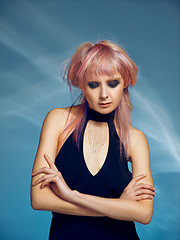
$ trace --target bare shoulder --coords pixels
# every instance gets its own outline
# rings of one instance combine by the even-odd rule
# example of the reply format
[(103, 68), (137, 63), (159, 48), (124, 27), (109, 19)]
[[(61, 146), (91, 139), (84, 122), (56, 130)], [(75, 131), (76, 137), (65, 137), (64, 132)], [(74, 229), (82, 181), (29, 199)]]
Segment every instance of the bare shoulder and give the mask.
[(142, 137), (146, 137), (144, 133), (142, 133), (144, 132), (140, 130), (131, 125), (130, 124), (130, 128), (129, 128), (131, 136), (136, 137), (140, 136), (140, 137), (144, 136)]
[(134, 148), (148, 147), (148, 142), (145, 134), (140, 130), (136, 128), (131, 125), (130, 126), (129, 132), (130, 140), (130, 146), (131, 150), (136, 149)]
[(56, 128), (57, 126), (59, 130), (62, 130), (64, 127), (66, 123), (67, 119), (71, 120), (76, 117), (79, 107), (79, 105), (75, 106), (62, 108), (56, 108), (49, 111), (46, 116), (45, 121), (49, 122), (51, 124), (55, 124)]

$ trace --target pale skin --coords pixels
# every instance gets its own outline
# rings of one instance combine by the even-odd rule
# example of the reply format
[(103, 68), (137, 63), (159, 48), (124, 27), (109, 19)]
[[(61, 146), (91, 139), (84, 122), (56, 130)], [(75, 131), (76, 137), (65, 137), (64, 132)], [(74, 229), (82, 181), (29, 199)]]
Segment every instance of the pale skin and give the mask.
[[(132, 221), (136, 221), (144, 224), (148, 224), (152, 218), (154, 201), (155, 190), (150, 168), (150, 157), (148, 143), (144, 133), (130, 125), (130, 146), (128, 153), (132, 160), (132, 179), (119, 199), (110, 199), (84, 194), (69, 188), (63, 178), (62, 174), (59, 172), (54, 163), (56, 157), (59, 134), (61, 133), (64, 128), (69, 108), (64, 108), (62, 109), (55, 109), (49, 112), (44, 121), (41, 133), (39, 145), (33, 168), (31, 194), (31, 203), (33, 208), (37, 210), (44, 210), (73, 215), (90, 216), (107, 216), (115, 219)], [(120, 75), (118, 74), (113, 77), (118, 80), (119, 84), (112, 88), (112, 84), (117, 84), (107, 76), (103, 76), (95, 81), (95, 85), (91, 88), (87, 86), (83, 91), (85, 95), (90, 107), (101, 113), (108, 113), (114, 110), (119, 103), (123, 93), (124, 85), (123, 81)], [(79, 106), (75, 106), (70, 114), (71, 119), (75, 117)], [(102, 108), (98, 103), (105, 103), (110, 101), (110, 106), (107, 108)], [(92, 165), (92, 172), (97, 172), (97, 165)]]

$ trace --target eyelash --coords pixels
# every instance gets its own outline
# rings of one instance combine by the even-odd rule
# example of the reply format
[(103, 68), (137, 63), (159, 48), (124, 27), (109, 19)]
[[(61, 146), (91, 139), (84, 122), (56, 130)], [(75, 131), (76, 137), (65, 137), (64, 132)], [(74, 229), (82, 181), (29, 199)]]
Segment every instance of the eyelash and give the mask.
[(112, 80), (114, 81), (110, 81), (108, 84), (109, 87), (114, 88), (120, 83), (118, 80)]
[(98, 82), (94, 82), (92, 81), (88, 83), (88, 86), (92, 89), (93, 89), (99, 86), (99, 83)]
[[(115, 88), (120, 82), (117, 80), (113, 80), (109, 82), (108, 81), (108, 86), (112, 88)], [(99, 83), (94, 81), (92, 81), (88, 83), (88, 86), (92, 89), (97, 88), (99, 85)]]

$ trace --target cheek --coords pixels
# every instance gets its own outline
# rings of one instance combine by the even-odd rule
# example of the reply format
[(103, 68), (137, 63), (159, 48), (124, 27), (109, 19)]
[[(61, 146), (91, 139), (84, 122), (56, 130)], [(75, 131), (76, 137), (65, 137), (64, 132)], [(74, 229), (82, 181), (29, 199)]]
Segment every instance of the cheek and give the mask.
[(116, 91), (112, 94), (113, 99), (117, 101), (118, 102), (120, 102), (121, 99), (123, 94), (123, 90), (121, 87), (120, 89), (116, 89), (118, 90)]
[(87, 91), (85, 92), (84, 93), (84, 94), (86, 98), (89, 103), (93, 103), (96, 99), (96, 95), (95, 91), (91, 92), (92, 91)]

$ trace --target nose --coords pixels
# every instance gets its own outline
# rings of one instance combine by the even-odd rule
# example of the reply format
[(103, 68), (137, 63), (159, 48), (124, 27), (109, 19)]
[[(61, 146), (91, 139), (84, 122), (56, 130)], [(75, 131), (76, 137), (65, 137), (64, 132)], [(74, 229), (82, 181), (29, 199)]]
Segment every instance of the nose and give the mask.
[(99, 96), (101, 100), (104, 100), (108, 98), (108, 92), (106, 86), (103, 86), (103, 84), (100, 88), (100, 92)]

